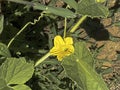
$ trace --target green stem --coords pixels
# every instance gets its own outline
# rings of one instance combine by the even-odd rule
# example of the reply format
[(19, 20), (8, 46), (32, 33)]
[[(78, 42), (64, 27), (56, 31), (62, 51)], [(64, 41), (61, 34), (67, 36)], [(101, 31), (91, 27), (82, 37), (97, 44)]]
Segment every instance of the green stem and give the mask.
[(38, 19), (34, 19), (34, 22), (29, 22), (16, 34), (9, 42), (7, 46), (8, 49), (12, 43), (19, 34), (20, 36), (20, 34), (27, 26), (31, 24), (31, 25), (35, 25), (38, 21), (41, 21), (39, 20), (43, 17), (44, 13), (43, 15), (44, 12), (42, 12), (40, 16), (39, 15)]
[(8, 49), (12, 43), (19, 34), (31, 23), (27, 23), (15, 36), (10, 40), (7, 46)]
[(82, 18), (80, 18), (78, 22), (74, 25), (70, 31), (71, 33), (75, 32), (75, 30), (81, 25), (79, 24), (83, 24), (82, 23), (87, 17), (87, 15), (83, 15), (85, 16), (82, 16)]
[(47, 54), (46, 54), (35, 63), (35, 68), (37, 66), (45, 60), (51, 55), (49, 51)]
[(67, 18), (65, 18), (64, 27), (64, 34), (63, 38), (67, 37), (66, 36), (67, 24)]

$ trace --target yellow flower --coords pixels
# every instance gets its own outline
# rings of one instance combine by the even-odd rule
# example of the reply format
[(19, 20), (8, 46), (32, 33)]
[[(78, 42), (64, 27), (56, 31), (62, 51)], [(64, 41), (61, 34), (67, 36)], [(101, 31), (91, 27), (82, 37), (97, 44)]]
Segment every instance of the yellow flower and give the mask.
[(58, 57), (56, 58), (60, 61), (66, 56), (68, 56), (72, 53), (74, 52), (73, 41), (72, 37), (67, 37), (63, 39), (62, 37), (58, 35), (58, 37), (57, 35), (54, 39), (54, 47), (50, 50), (50, 54)]

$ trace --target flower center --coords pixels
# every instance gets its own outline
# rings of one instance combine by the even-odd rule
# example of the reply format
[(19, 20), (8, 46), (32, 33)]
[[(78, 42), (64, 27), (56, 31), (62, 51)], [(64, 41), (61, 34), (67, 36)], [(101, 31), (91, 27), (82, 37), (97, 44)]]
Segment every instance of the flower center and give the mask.
[(64, 52), (67, 52), (68, 50), (68, 48), (66, 48), (65, 47)]

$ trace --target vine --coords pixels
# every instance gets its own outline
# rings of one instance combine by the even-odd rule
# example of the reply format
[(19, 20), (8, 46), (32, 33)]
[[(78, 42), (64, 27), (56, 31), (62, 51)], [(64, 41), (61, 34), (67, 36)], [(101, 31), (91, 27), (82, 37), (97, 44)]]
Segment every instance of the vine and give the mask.
[(25, 24), (21, 30), (10, 40), (7, 46), (7, 48), (9, 48), (17, 36), (19, 36), (25, 29), (28, 25), (34, 25), (38, 22), (39, 22), (42, 17), (44, 16), (44, 12), (42, 12), (40, 16), (39, 15), (38, 19), (34, 19), (34, 21), (33, 22), (29, 22)]

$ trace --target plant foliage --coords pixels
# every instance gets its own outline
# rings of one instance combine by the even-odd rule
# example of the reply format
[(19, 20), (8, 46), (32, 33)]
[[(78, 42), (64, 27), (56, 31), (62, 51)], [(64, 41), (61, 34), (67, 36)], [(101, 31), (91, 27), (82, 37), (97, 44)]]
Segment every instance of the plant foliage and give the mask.
[[(108, 90), (106, 85), (102, 78), (95, 70), (95, 65), (94, 60), (90, 51), (86, 48), (86, 44), (79, 39), (80, 34), (79, 30), (75, 32), (81, 25), (88, 18), (101, 18), (99, 17), (105, 18), (108, 16), (109, 12), (107, 7), (102, 4), (105, 2), (98, 0), (1, 0), (0, 3), (0, 60), (0, 90)], [(58, 61), (55, 57), (51, 56), (49, 58), (49, 52), (53, 46), (53, 41), (55, 36), (58, 35), (63, 36), (63, 38), (70, 37), (74, 38), (74, 44), (75, 52), (69, 56), (66, 54), (67, 57), (64, 58), (62, 62)], [(66, 45), (69, 41), (64, 44), (65, 49), (67, 47)]]
[(75, 43), (75, 53), (68, 57), (66, 57), (62, 63), (63, 66), (67, 74), (72, 80), (76, 82), (80, 89), (81, 90), (108, 90), (108, 89), (105, 84), (103, 80), (101, 78), (95, 71), (93, 67), (93, 60), (89, 52), (85, 47), (85, 44), (82, 42), (77, 42), (79, 43)]

